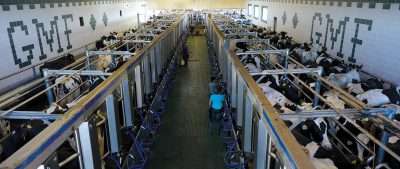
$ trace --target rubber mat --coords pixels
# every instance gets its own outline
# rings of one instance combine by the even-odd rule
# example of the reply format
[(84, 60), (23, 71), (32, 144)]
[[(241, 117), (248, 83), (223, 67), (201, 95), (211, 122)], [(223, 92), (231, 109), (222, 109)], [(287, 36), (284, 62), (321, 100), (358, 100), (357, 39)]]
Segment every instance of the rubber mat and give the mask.
[(161, 125), (156, 136), (155, 143), (151, 150), (146, 168), (151, 169), (222, 169), (226, 168), (223, 157), (225, 151), (225, 147), (222, 136), (215, 134), (211, 135), (208, 130), (208, 84), (210, 80), (210, 74), (209, 61), (205, 36), (193, 36), (188, 39), (187, 44), (190, 54), (188, 65), (187, 67), (180, 67), (173, 85), (173, 89), (170, 94), (167, 101), (167, 108), (161, 119)]

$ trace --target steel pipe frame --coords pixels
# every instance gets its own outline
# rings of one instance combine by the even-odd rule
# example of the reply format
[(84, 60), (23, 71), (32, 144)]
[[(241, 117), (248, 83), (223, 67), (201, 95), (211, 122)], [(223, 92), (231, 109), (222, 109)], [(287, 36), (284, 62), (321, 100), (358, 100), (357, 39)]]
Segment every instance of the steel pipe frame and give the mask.
[(132, 56), (137, 54), (136, 53), (132, 53), (128, 51), (117, 51), (108, 50), (104, 51), (87, 51), (87, 55), (128, 55)]
[(243, 42), (254, 42), (252, 43), (262, 42), (269, 43), (270, 40), (268, 39), (234, 39), (232, 40), (234, 43)]
[(261, 54), (259, 55), (266, 54), (286, 54), (286, 56), (288, 55), (289, 51), (288, 49), (283, 49), (285, 50), (269, 50), (255, 51), (239, 52), (235, 54), (238, 55), (254, 55)]
[[(257, 111), (263, 122), (267, 127), (268, 133), (272, 138), (274, 144), (281, 156), (286, 168), (315, 168), (308, 159), (307, 155), (304, 152), (298, 145), (297, 141), (295, 141), (293, 137), (290, 137), (291, 133), (287, 129), (283, 122), (279, 122), (280, 116), (279, 118), (278, 114), (268, 102), (265, 96), (257, 85), (254, 80), (247, 81), (247, 79), (253, 79), (248, 73), (233, 51), (229, 51), (228, 56), (216, 56), (220, 57), (224, 57), (232, 60), (232, 66), (238, 70), (234, 73), (238, 75), (238, 89), (245, 87), (248, 95), (250, 96), (255, 103)], [(220, 48), (224, 48), (219, 41), (228, 41), (223, 34), (217, 27), (214, 21), (212, 20), (209, 14), (207, 24), (208, 22), (211, 39), (213, 40), (214, 47), (217, 52)], [(279, 126), (279, 132), (276, 131), (276, 127), (274, 128), (273, 126)], [(223, 67), (225, 62), (219, 62)], [(243, 96), (238, 95), (238, 99)], [(241, 107), (239, 102), (238, 109)], [(225, 50), (229, 50), (229, 48), (225, 48)], [(282, 137), (286, 138), (283, 141)], [(288, 149), (291, 149), (290, 154)], [(284, 144), (289, 142), (291, 144)]]
[(156, 34), (142, 33), (128, 33), (126, 34), (125, 35), (125, 36), (130, 37), (141, 37), (139, 36), (146, 37), (155, 37), (159, 36)]
[(71, 74), (83, 76), (109, 76), (113, 74), (111, 73), (107, 73), (97, 70), (46, 70), (48, 74), (59, 75), (71, 75)]
[[(174, 61), (175, 62), (176, 61), (178, 52), (177, 51), (179, 50), (176, 50), (176, 51), (173, 58), (169, 64), (168, 63), (168, 67), (166, 74), (165, 72), (165, 76), (164, 76), (162, 81), (161, 84), (164, 85), (168, 82), (166, 82), (166, 79), (167, 81), (166, 76), (171, 72), (169, 71), (172, 66)], [(159, 87), (158, 89), (153, 100), (152, 101), (150, 105), (150, 108), (154, 108), (155, 105), (157, 101), (156, 99), (158, 98), (156, 96), (163, 96), (161, 95), (162, 89), (161, 91)], [(181, 48), (183, 44), (183, 40), (180, 40), (177, 49), (179, 49)], [(136, 133), (136, 137), (137, 137), (141, 134), (142, 130), (139, 130), (137, 134)], [(148, 115), (147, 113), (144, 118), (145, 119), (147, 119)], [(132, 149), (134, 146), (131, 147), (131, 148)], [(181, 38), (183, 38), (182, 36)], [(151, 109), (150, 111), (152, 111)], [(125, 162), (126, 164), (126, 161)]]
[[(38, 166), (53, 152), (58, 148), (65, 138), (69, 137), (73, 132), (72, 128), (76, 128), (80, 124), (88, 117), (89, 117), (98, 106), (105, 101), (106, 97), (119, 87), (123, 79), (127, 78), (127, 71), (138, 65), (141, 60), (145, 57), (143, 54), (144, 49), (137, 53), (137, 58), (131, 59), (102, 83), (97, 88), (87, 95), (87, 99), (79, 101), (76, 106), (64, 114), (59, 119), (54, 122), (31, 141), (20, 149), (9, 158), (0, 164), (0, 167), (11, 168), (34, 168)], [(145, 46), (145, 49), (154, 47), (157, 41), (169, 34), (175, 28), (182, 24), (186, 24), (184, 20), (184, 16), (183, 16), (153, 40), (152, 42)]]
[[(23, 119), (30, 120), (28, 119), (43, 120), (55, 120), (59, 119), (61, 115), (57, 114), (48, 114), (42, 111), (14, 111), (4, 116), (0, 116), (1, 119)], [(0, 111), (0, 115), (1, 114), (5, 111)]]
[[(390, 149), (383, 143), (370, 134), (369, 132), (360, 126), (350, 118), (340, 109), (334, 108), (334, 110), (347, 120), (347, 121), (353, 125), (370, 139), (379, 146), (381, 151), (385, 151), (391, 155), (399, 161), (400, 161), (400, 156), (398, 155)], [(346, 128), (340, 123), (335, 119), (331, 118), (329, 119), (331, 119), (340, 126), (362, 145), (363, 145), (364, 148), (369, 149), (366, 145), (365, 145)], [(307, 88), (324, 101), (331, 107), (335, 107), (335, 106), (326, 101), (322, 96), (308, 86), (305, 85)], [(320, 75), (313, 73), (314, 76), (316, 76), (322, 80), (326, 80), (327, 79), (323, 79)], [(387, 108), (383, 111), (387, 114), (389, 110)], [(382, 152), (378, 157), (378, 158), (382, 158), (383, 157)], [(385, 137), (381, 139), (384, 143), (386, 137)], [(297, 77), (292, 74), (291, 74), (293, 77), (299, 80)], [(344, 93), (344, 94), (347, 98), (348, 93)], [(390, 112), (394, 112), (397, 110), (390, 110)], [(398, 127), (400, 127), (400, 126), (396, 124), (392, 124)], [(331, 86), (336, 89), (337, 88), (339, 88), (335, 86)], [(300, 64), (297, 62), (296, 60), (296, 64)], [(299, 81), (303, 84), (304, 82)], [(367, 109), (361, 109), (364, 110), (369, 110)], [(389, 115), (391, 114), (393, 113), (389, 113)], [(284, 68), (281, 66), (280, 66), (280, 67)]]
[(123, 42), (124, 43), (134, 43), (132, 44), (139, 43), (149, 43), (152, 41), (140, 40), (111, 40), (111, 43)]
[(257, 73), (248, 73), (252, 76), (263, 75), (277, 75), (294, 74), (307, 74), (311, 72), (317, 72), (318, 70), (314, 68), (311, 68), (307, 69), (281, 69), (265, 70), (261, 71), (263, 72)]
[[(335, 111), (337, 110), (314, 110), (312, 111), (303, 111), (296, 113), (284, 113), (279, 114), (282, 119), (287, 120), (293, 118), (314, 118), (333, 117), (338, 117), (343, 116)], [(346, 109), (342, 110), (346, 115), (351, 116), (364, 116), (362, 117), (369, 116), (375, 116), (379, 113), (386, 111), (386, 109), (384, 108), (372, 108), (372, 109), (361, 111), (357, 109)]]
[(226, 36), (254, 36), (252, 35), (257, 36), (257, 32), (234, 32), (236, 33), (223, 34)]
[(285, 67), (286, 67), (286, 66), (285, 65)]

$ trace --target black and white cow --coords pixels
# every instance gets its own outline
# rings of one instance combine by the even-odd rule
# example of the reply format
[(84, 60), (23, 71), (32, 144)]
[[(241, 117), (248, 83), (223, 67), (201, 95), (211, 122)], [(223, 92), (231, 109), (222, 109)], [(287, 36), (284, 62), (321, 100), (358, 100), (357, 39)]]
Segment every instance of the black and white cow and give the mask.
[(111, 55), (108, 55), (104, 56), (99, 56), (99, 58), (94, 65), (96, 69), (105, 72), (112, 72), (116, 70), (124, 64), (130, 57), (131, 56), (126, 56), (126, 55), (118, 57), (119, 56), (115, 56), (115, 65), (112, 61), (112, 57)]
[[(342, 129), (337, 125), (333, 126), (330, 127), (335, 127), (336, 132), (336, 136), (355, 154), (357, 154), (357, 155), (360, 160), (364, 160), (364, 152), (365, 148), (359, 143), (347, 132)], [(338, 118), (337, 119), (337, 120), (357, 137), (363, 144), (367, 145), (370, 140), (369, 137), (368, 137), (352, 124), (348, 122), (346, 118), (342, 117)], [(355, 121), (360, 127), (364, 128), (364, 126), (363, 122), (359, 120), (355, 120)], [(332, 124), (334, 123), (329, 123)]]
[(295, 130), (292, 133), (296, 140), (303, 146), (304, 146), (309, 157), (314, 166), (319, 169), (337, 169), (333, 160), (331, 159), (335, 159), (335, 154), (321, 146), (315, 142), (299, 133)]
[(62, 57), (52, 61), (46, 62), (39, 68), (42, 73), (42, 70), (46, 68), (52, 70), (58, 70), (63, 68), (75, 62), (74, 55), (70, 54), (66, 54), (66, 55)]
[(236, 43), (236, 45), (237, 49), (238, 47), (238, 51), (236, 52), (245, 52), (249, 50), (248, 47), (249, 47), (248, 43), (244, 42), (240, 42)]
[(71, 102), (81, 95), (81, 87), (82, 81), (81, 77), (77, 75), (73, 75), (70, 77), (64, 75), (59, 77), (55, 79), (55, 84), (57, 84), (53, 89), (53, 90), (56, 100), (60, 100), (58, 103), (59, 106), (64, 107), (66, 106), (66, 104)]
[(365, 103), (370, 107), (374, 107), (381, 106), (385, 104), (390, 103), (400, 105), (400, 86), (395, 87), (397, 88), (385, 89), (376, 89), (370, 90), (364, 93), (357, 95), (356, 98)]
[(353, 95), (355, 96), (359, 94), (361, 94), (367, 91), (374, 89), (383, 89), (383, 82), (380, 80), (376, 78), (370, 78), (372, 79), (368, 79), (366, 82), (358, 83), (349, 83), (346, 87), (348, 92)]

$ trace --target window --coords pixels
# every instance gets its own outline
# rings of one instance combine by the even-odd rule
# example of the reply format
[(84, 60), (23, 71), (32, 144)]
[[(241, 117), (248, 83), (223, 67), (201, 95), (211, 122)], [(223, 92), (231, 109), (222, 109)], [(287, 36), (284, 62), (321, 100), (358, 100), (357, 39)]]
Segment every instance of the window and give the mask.
[(268, 15), (268, 8), (265, 6), (263, 6), (262, 9), (261, 16), (262, 14), (261, 19), (261, 20), (265, 22), (266, 23), (267, 23)]
[(141, 5), (141, 6), (139, 10), (139, 18), (140, 22), (145, 22), (146, 16), (146, 5)]
[(259, 18), (259, 5), (254, 5), (254, 18), (257, 19)]
[(80, 26), (84, 26), (84, 22), (83, 17), (79, 17), (80, 25)]
[(253, 10), (252, 6), (250, 3), (248, 6), (248, 16), (252, 16)]

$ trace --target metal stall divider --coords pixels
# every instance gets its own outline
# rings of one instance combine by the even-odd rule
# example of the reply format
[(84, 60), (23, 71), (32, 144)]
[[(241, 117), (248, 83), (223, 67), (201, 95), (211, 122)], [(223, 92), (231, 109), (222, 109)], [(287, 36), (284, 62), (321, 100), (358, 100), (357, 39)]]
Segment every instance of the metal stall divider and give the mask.
[[(253, 166), (256, 168), (262, 168), (269, 167), (271, 163), (271, 158), (278, 159), (283, 167), (288, 168), (315, 168), (312, 164), (305, 153), (300, 147), (289, 131), (286, 126), (272, 107), (262, 92), (241, 63), (236, 54), (231, 50), (232, 46), (225, 45), (230, 42), (218, 28), (210, 15), (208, 15), (207, 22), (210, 37), (213, 41), (214, 47), (217, 52), (219, 64), (221, 71), (224, 75), (224, 79), (228, 86), (233, 86), (237, 85), (237, 94), (234, 93), (235, 89), (231, 87), (232, 100), (237, 100), (236, 108), (237, 110), (237, 126), (244, 126), (243, 136), (244, 138), (244, 143), (243, 147), (245, 152), (252, 152), (252, 139), (257, 140), (257, 150), (253, 150), (258, 156)], [(258, 138), (253, 138), (252, 131), (252, 115), (254, 111), (261, 117), (257, 127), (261, 130), (257, 130)], [(275, 147), (277, 154), (272, 153), (272, 145)], [(233, 63), (231, 68), (226, 68), (226, 66), (230, 66), (229, 62)], [(229, 71), (233, 75), (227, 75)], [(261, 159), (264, 155), (267, 159)], [(254, 109), (262, 108), (259, 110), (254, 110)]]
[[(124, 119), (125, 127), (131, 125), (132, 121), (129, 117), (132, 113), (131, 104), (132, 100), (131, 95), (136, 95), (137, 107), (143, 107), (143, 88), (142, 84), (146, 78), (151, 78), (151, 76), (146, 77), (142, 77), (141, 68), (142, 61), (146, 58), (151, 56), (145, 54), (147, 49), (157, 49), (160, 45), (163, 52), (158, 52), (159, 56), (163, 55), (162, 60), (154, 59), (161, 62), (160, 67), (165, 66), (167, 55), (174, 44), (170, 44), (160, 43), (161, 39), (178, 35), (173, 33), (175, 29), (182, 25), (187, 24), (185, 16), (182, 16), (167, 29), (155, 38), (141, 50), (137, 51), (136, 55), (130, 59), (116, 71), (110, 75), (105, 73), (102, 75), (110, 76), (83, 99), (77, 102), (75, 106), (62, 115), (51, 116), (47, 115), (37, 114), (37, 117), (46, 117), (49, 119), (57, 119), (52, 123), (38, 135), (2, 163), (0, 164), (0, 168), (36, 168), (42, 164), (56, 151), (58, 147), (74, 133), (80, 146), (77, 146), (78, 152), (70, 158), (79, 157), (82, 169), (83, 154), (91, 154), (84, 144), (89, 143), (87, 139), (81, 138), (82, 134), (87, 134), (90, 127), (88, 120), (99, 106), (106, 102), (108, 113), (108, 125), (110, 129), (109, 134), (115, 133), (114, 141), (112, 139), (112, 152), (118, 152), (120, 141), (120, 129), (117, 104), (113, 94), (114, 91), (122, 88)], [(136, 87), (136, 91), (131, 93), (131, 87), (128, 78), (130, 70), (134, 70)], [(88, 75), (97, 75), (101, 73), (89, 70), (79, 71), (74, 72), (75, 74)], [(3, 113), (11, 115), (15, 113), (11, 108)], [(65, 72), (58, 71), (59, 74), (63, 73), (71, 75), (72, 72), (64, 71)], [(78, 131), (78, 129), (83, 123), (86, 128)], [(104, 51), (106, 54), (110, 51)], [(162, 74), (161, 70), (158, 75)], [(180, 32), (179, 36), (184, 32)], [(100, 159), (97, 157), (94, 159)]]

